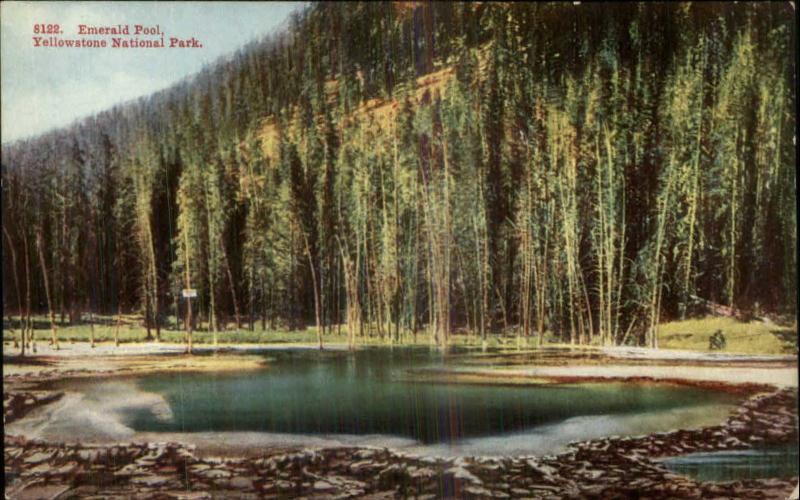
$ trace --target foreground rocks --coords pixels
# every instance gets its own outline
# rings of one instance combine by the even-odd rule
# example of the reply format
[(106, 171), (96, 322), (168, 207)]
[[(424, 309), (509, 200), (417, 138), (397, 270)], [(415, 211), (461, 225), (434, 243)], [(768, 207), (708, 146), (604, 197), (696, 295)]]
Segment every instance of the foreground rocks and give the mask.
[(222, 498), (389, 498), (406, 497), (429, 498), (678, 498), (787, 498), (798, 480), (753, 480), (724, 483), (702, 483), (668, 472), (655, 458), (694, 452), (746, 448), (756, 445), (797, 442), (796, 390), (788, 389), (749, 398), (723, 425), (688, 431), (683, 430), (634, 438), (610, 438), (572, 444), (566, 453), (554, 457), (460, 458), (453, 460), (408, 456), (385, 449), (341, 448), (268, 452), (256, 458), (224, 459), (197, 456), (193, 447), (175, 443), (133, 443), (97, 446), (56, 444), (10, 436), (5, 436), (5, 485), (8, 498), (107, 498), (111, 497), (181, 499)]
[(19, 392), (4, 391), (3, 402), (4, 424), (10, 423), (21, 418), (34, 408), (53, 402), (61, 398), (64, 394), (59, 392), (39, 391), (17, 391)]

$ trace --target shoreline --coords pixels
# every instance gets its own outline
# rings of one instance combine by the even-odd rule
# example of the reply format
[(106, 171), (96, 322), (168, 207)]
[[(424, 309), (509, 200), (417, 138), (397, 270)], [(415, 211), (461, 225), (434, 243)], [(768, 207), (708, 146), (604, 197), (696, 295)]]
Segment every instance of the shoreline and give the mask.
[[(642, 494), (692, 497), (696, 493), (736, 497), (767, 493), (786, 496), (793, 490), (797, 480), (748, 480), (720, 486), (716, 483), (701, 483), (669, 472), (657, 459), (703, 451), (747, 449), (767, 444), (797, 442), (796, 377), (786, 377), (785, 360), (774, 359), (775, 369), (784, 375), (775, 383), (763, 383), (762, 374), (750, 382), (737, 377), (735, 382), (722, 383), (703, 366), (693, 366), (694, 358), (676, 361), (680, 377), (631, 377), (627, 371), (643, 369), (640, 365), (624, 365), (624, 358), (618, 358), (618, 367), (575, 364), (508, 369), (482, 368), (433, 371), (427, 375), (474, 378), (449, 383), (503, 383), (503, 378), (518, 377), (515, 383), (529, 385), (533, 380), (548, 383), (625, 382), (693, 385), (732, 392), (745, 398), (722, 424), (635, 437), (609, 437), (569, 443), (565, 452), (551, 456), (465, 457), (448, 458), (420, 456), (379, 440), (371, 446), (345, 443), (332, 446), (322, 440), (316, 445), (262, 445), (239, 453), (223, 444), (217, 445), (219, 458), (213, 457), (215, 447), (155, 442), (171, 436), (148, 435), (144, 444), (138, 436), (133, 443), (102, 442), (84, 446), (6, 435), (7, 487), (31, 494), (46, 486), (90, 494), (142, 494), (141, 499), (159, 493), (173, 499), (171, 491), (192, 489), (205, 499), (200, 490), (239, 498), (304, 495), (328, 497), (357, 497), (382, 492), (440, 496), (442, 486), (457, 497), (480, 498), (511, 496), (549, 497)], [(98, 354), (89, 360), (77, 360), (68, 355), (36, 356), (47, 363), (26, 365), (32, 370), (4, 371), (4, 414), (7, 425), (56, 400), (61, 396), (46, 389), (48, 382), (73, 378), (131, 376), (145, 373), (263, 369), (270, 361), (251, 352), (279, 349), (317, 347), (306, 345), (227, 349), (210, 356), (175, 355), (173, 346), (163, 346), (154, 353)], [(79, 459), (88, 450), (100, 457), (113, 452), (130, 455), (130, 461), (113, 462)], [(196, 468), (196, 473), (177, 474), (181, 464)], [(98, 488), (87, 486), (85, 474), (90, 474)], [(285, 460), (289, 476), (278, 465)]]

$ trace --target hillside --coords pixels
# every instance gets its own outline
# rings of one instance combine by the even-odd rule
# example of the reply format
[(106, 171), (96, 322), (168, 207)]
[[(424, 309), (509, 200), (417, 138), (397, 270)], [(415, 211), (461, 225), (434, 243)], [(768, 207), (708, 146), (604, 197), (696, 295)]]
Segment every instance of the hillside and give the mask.
[[(51, 311), (53, 325), (79, 322), (83, 314), (139, 314), (156, 336), (170, 316), (216, 333), (229, 324), (295, 329), (314, 324), (323, 337), (339, 324), (354, 339), (429, 331), (442, 343), (458, 332), (482, 337), (505, 332), (575, 343), (655, 345), (660, 322), (703, 314), (702, 298), (743, 313), (796, 313), (795, 115), (794, 12), (785, 4), (535, 4), (402, 2), (391, 5), (315, 3), (291, 21), (286, 30), (256, 42), (169, 89), (36, 138), (2, 147), (4, 252), (3, 277), (6, 310), (21, 318)], [(199, 292), (190, 312), (180, 290), (190, 288)]]

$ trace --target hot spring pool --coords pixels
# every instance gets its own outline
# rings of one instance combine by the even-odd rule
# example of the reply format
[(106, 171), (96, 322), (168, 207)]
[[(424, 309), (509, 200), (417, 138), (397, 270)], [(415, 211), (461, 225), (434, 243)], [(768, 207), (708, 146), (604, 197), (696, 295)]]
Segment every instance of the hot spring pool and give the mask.
[(63, 388), (73, 393), (44, 424), (43, 433), (77, 437), (86, 432), (122, 439), (138, 434), (262, 434), (300, 442), (312, 436), (354, 441), (392, 439), (392, 443), (444, 453), (499, 454), (517, 453), (534, 454), (555, 451), (570, 441), (613, 435), (635, 435), (714, 424), (723, 420), (737, 399), (729, 394), (700, 388), (658, 384), (612, 383), (524, 386), (445, 384), (412, 381), (407, 370), (458, 363), (458, 358), (445, 358), (437, 351), (415, 348), (374, 348), (350, 352), (290, 350), (264, 352), (270, 360), (264, 370), (235, 373), (157, 373), (140, 376), (63, 382)]

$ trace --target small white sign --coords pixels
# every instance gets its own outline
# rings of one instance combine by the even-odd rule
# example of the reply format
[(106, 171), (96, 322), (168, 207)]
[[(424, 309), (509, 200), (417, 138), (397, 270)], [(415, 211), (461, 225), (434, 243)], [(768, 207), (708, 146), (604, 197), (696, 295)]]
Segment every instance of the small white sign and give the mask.
[(197, 296), (197, 290), (195, 289), (182, 289), (182, 294), (184, 298), (196, 298)]

